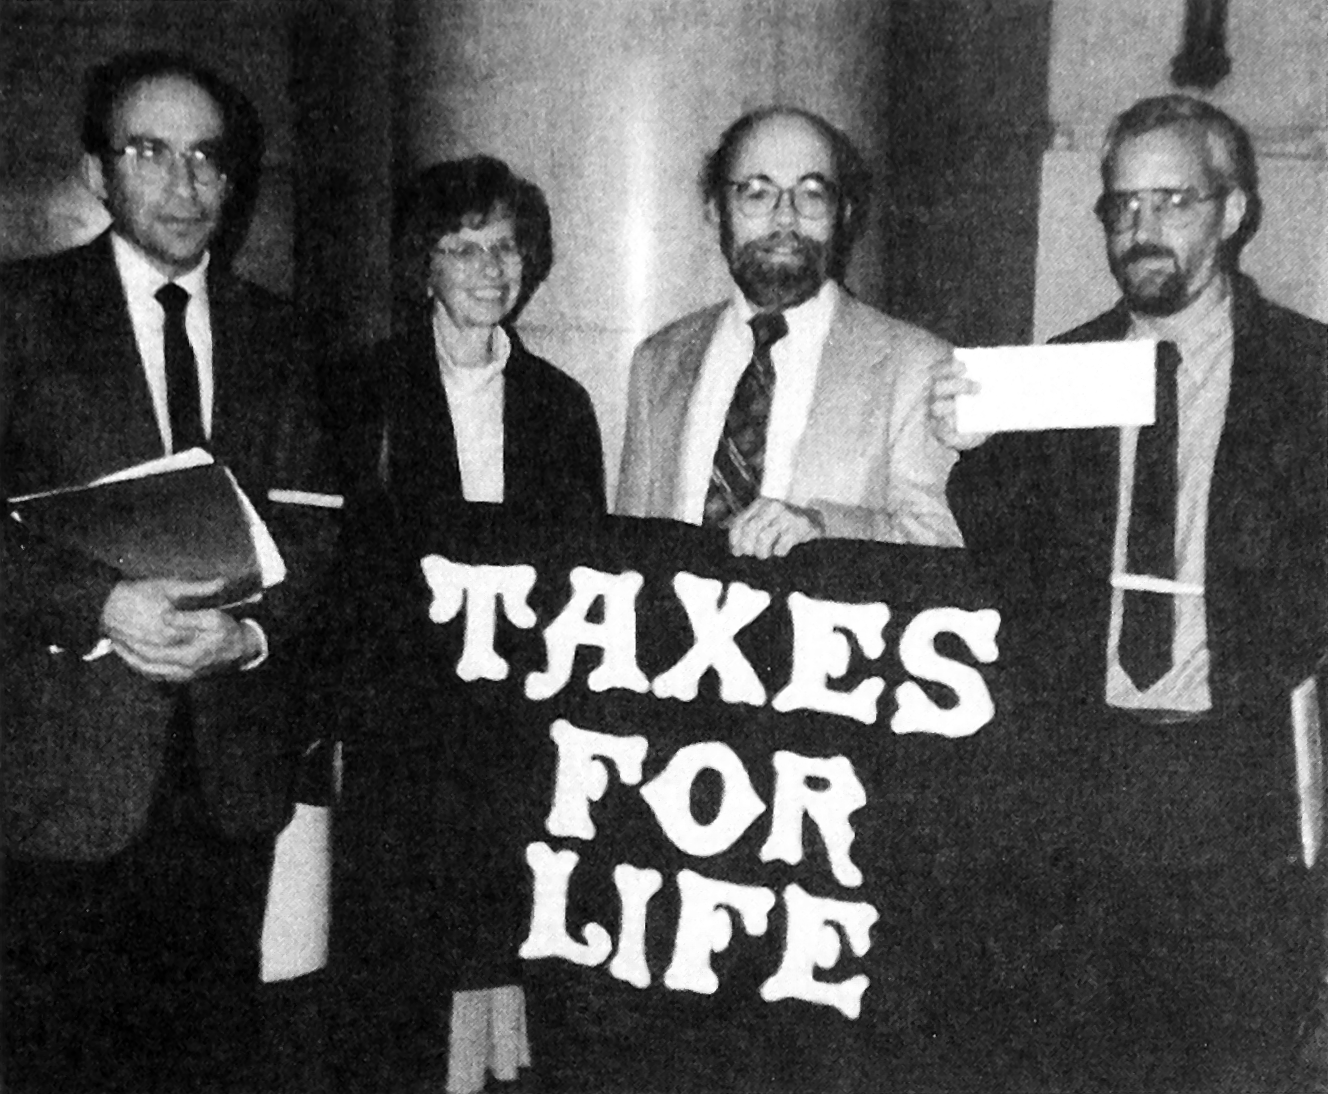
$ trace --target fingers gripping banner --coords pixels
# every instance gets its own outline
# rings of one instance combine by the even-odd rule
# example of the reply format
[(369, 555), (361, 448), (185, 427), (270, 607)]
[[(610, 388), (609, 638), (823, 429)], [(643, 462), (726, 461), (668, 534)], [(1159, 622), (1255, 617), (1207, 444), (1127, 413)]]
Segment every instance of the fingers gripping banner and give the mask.
[(736, 1088), (766, 1067), (771, 1079), (852, 1057), (881, 1039), (907, 1037), (956, 991), (954, 948), (966, 946), (971, 924), (944, 901), (945, 875), (1012, 837), (985, 802), (1004, 763), (999, 616), (984, 600), (959, 552), (844, 542), (808, 544), (783, 561), (734, 560), (719, 535), (670, 522), (615, 519), (560, 535), (524, 526), (479, 506), (441, 520), (427, 547), (365, 573), (355, 649), (337, 670), (335, 716), (346, 741), (346, 783), (338, 833), (338, 928), (345, 963), (358, 971), (370, 1027), (424, 1053), (437, 1035), (427, 1004), (458, 988), (525, 982), (538, 1067), (546, 1077), (574, 1073), (586, 1089), (611, 1078), (667, 1088)]

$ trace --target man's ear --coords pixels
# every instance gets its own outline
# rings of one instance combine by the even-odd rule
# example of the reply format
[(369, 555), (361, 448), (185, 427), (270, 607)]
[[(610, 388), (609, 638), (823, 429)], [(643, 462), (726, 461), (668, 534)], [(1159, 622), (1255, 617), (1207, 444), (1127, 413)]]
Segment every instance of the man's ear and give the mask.
[(94, 195), (104, 202), (108, 197), (106, 185), (104, 163), (99, 156), (89, 153), (83, 155), (81, 176), (84, 182)]
[(840, 223), (851, 241), (856, 237), (856, 219), (857, 209), (852, 202), (846, 200), (841, 203)]
[(708, 223), (715, 225), (720, 224), (720, 211), (717, 203), (713, 198), (707, 200), (705, 204), (705, 218)]
[(1232, 238), (1240, 228), (1246, 216), (1248, 205), (1248, 198), (1244, 191), (1238, 188), (1233, 190), (1225, 197), (1222, 231), (1222, 238), (1224, 242)]

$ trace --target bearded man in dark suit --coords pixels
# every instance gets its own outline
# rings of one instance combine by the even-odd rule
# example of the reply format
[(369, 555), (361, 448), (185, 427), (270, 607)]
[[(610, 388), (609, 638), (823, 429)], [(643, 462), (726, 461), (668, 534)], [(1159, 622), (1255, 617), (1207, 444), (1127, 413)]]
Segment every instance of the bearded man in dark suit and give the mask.
[[(135, 579), (31, 535), (7, 520), (3, 545), (4, 643), (5, 1032), (10, 1090), (177, 1090), (224, 1083), (254, 1046), (260, 933), (275, 834), (288, 818), (291, 771), (300, 743), (289, 738), (281, 708), (313, 558), (268, 514), (290, 572), (286, 582), (244, 609), (193, 608), (217, 591), (217, 582)], [(268, 488), (311, 486), (315, 430), (287, 304), (228, 273), (219, 250), (237, 203), (253, 193), (262, 133), (246, 100), (217, 76), (180, 55), (124, 54), (93, 70), (87, 84), (83, 130), (85, 181), (112, 215), (111, 229), (88, 245), (7, 268), (0, 291), (0, 429), (5, 497), (79, 484), (149, 459), (196, 446), (207, 446), (265, 512)]]
[[(1056, 339), (1068, 343), (1141, 338), (1158, 342), (1158, 422), (1154, 426), (974, 436), (954, 434), (954, 397), (974, 388), (956, 365), (939, 372), (932, 402), (939, 437), (966, 450), (951, 475), (948, 495), (968, 548), (1002, 597), (1002, 660), (1023, 668), (1029, 725), (1041, 725), (1060, 760), (1047, 765), (1065, 779), (1066, 820), (1077, 826), (1071, 854), (1087, 860), (1090, 889), (1070, 921), (1097, 926), (1078, 940), (1102, 948), (1102, 987), (1115, 984), (1117, 1002), (1084, 1032), (1109, 1043), (1117, 1062), (1179, 1050), (1187, 1076), (1212, 1076), (1234, 1052), (1248, 1059), (1288, 1050), (1319, 972), (1318, 904), (1302, 861), (1290, 697), (1328, 648), (1328, 327), (1266, 299), (1238, 267), (1240, 249), (1257, 228), (1260, 209), (1256, 160), (1248, 133), (1231, 118), (1205, 101), (1173, 94), (1138, 102), (1112, 122), (1103, 151), (1098, 215), (1121, 299), (1113, 309)], [(1168, 446), (1156, 445), (1171, 405), (1177, 410)]]

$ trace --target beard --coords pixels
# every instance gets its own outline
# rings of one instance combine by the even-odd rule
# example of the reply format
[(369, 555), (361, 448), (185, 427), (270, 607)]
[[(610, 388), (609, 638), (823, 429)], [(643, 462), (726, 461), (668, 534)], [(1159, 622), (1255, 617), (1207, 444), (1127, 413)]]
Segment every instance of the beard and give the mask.
[[(1132, 246), (1118, 256), (1110, 256), (1109, 267), (1119, 285), (1129, 308), (1137, 314), (1152, 316), (1171, 316), (1182, 310), (1189, 302), (1189, 285), (1174, 252), (1159, 245), (1140, 243)], [(1145, 259), (1168, 259), (1171, 267), (1161, 270), (1155, 262), (1145, 269), (1132, 269), (1134, 264)]]
[[(725, 249), (732, 277), (748, 301), (761, 310), (784, 309), (801, 304), (816, 294), (828, 276), (829, 245), (790, 231), (778, 231), (735, 247), (730, 244)], [(774, 256), (775, 247), (793, 246), (793, 254)]]

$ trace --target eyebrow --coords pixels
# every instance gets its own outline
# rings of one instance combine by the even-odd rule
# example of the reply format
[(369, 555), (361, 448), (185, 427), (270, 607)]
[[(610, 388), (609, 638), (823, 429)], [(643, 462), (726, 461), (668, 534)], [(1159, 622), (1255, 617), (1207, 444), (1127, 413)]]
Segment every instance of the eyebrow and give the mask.
[[(793, 185), (808, 181), (816, 181), (831, 185), (837, 185), (836, 180), (818, 171), (814, 171), (802, 175), (796, 179)], [(755, 174), (747, 175), (735, 181), (743, 182), (762, 180), (778, 185), (776, 181), (764, 172), (760, 172)]]
[[(174, 143), (164, 137), (146, 133), (130, 133), (125, 138), (124, 144), (139, 143), (153, 143), (175, 148)], [(184, 151), (193, 151), (197, 150), (210, 151), (224, 145), (226, 139), (220, 135), (216, 137), (208, 137), (186, 146)]]

